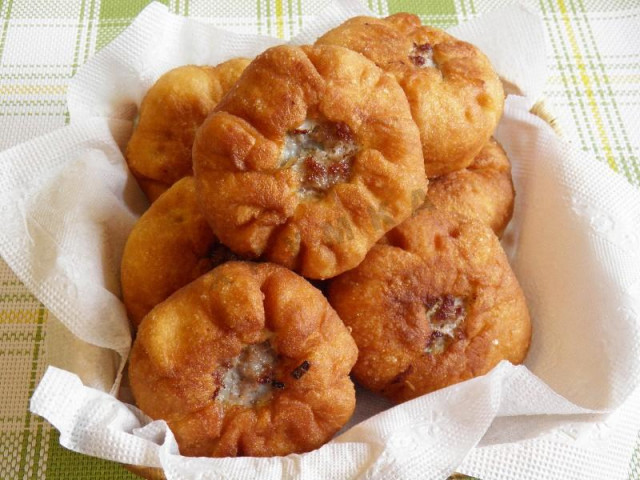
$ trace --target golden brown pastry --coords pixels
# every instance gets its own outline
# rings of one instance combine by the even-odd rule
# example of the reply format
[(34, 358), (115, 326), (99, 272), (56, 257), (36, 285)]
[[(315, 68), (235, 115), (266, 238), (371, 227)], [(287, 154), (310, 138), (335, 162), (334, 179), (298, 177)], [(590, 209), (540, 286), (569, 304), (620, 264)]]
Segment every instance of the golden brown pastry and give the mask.
[(162, 75), (147, 93), (141, 105), (138, 123), (127, 147), (126, 158), (130, 169), (148, 198), (153, 201), (179, 179), (192, 173), (191, 150), (196, 130), (238, 78), (250, 60), (236, 57), (215, 67), (189, 65), (176, 68)]
[(502, 85), (486, 56), (471, 44), (460, 41), (440, 30), (422, 25), (418, 16), (406, 13), (399, 13), (383, 19), (367, 17), (356, 17), (348, 20), (318, 39), (315, 45), (328, 44), (345, 46), (362, 54), (373, 61), (384, 70), (394, 74), (407, 96), (413, 116), (419, 128), (422, 141), (426, 173), (430, 179), (468, 166), (493, 134), (503, 110), (504, 96)]
[(425, 207), (387, 235), (384, 244), (377, 244), (358, 267), (332, 280), (329, 289), (329, 300), (345, 324), (350, 327), (359, 350), (358, 360), (353, 370), (354, 377), (366, 387), (397, 402), (401, 402), (485, 373), (504, 358), (516, 364), (523, 361), (529, 347), (531, 332), (530, 319), (523, 294), (497, 238), (490, 228), (477, 221)]
[(349, 419), (355, 407), (355, 390), (348, 374), (356, 360), (357, 349), (347, 329), (321, 293), (300, 276), (278, 265), (266, 263), (227, 262), (181, 289), (151, 311), (140, 325), (130, 358), (129, 377), (137, 405), (152, 418), (166, 420), (176, 437), (181, 454), (189, 456), (273, 456), (312, 450), (329, 440)]
[(426, 186), (419, 134), (411, 116), (406, 98), (393, 76), (385, 73), (364, 57), (345, 48), (333, 46), (305, 47), (279, 46), (267, 50), (249, 65), (234, 87), (198, 131), (193, 150), (194, 169), (199, 203), (214, 232), (234, 252), (255, 257), (261, 256), (315, 279), (329, 278), (358, 265), (372, 245), (387, 231), (409, 216), (424, 198)]
[(123, 299), (130, 319), (134, 327), (138, 326), (146, 314), (155, 306), (177, 290), (221, 263), (238, 258), (218, 241), (197, 206), (195, 198), (195, 183), (192, 177), (185, 177), (177, 182), (154, 202), (135, 225), (126, 243), (121, 264), (121, 280)]
[(513, 212), (515, 194), (511, 174), (511, 164), (500, 144), (492, 138), (468, 167), (436, 178), (430, 181), (427, 201), (442, 211), (458, 213), (479, 220), (492, 228), (497, 235), (501, 236), (512, 216)]

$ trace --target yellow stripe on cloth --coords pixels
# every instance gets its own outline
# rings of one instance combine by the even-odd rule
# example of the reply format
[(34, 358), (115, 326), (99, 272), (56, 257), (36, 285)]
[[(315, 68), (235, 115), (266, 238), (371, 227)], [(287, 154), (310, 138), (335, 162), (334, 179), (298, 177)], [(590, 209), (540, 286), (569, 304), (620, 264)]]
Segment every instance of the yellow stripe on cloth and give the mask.
[(277, 28), (277, 36), (280, 38), (284, 38), (284, 30), (283, 7), (283, 0), (276, 0), (275, 3), (276, 22)]
[(586, 71), (586, 69), (568, 14), (567, 8), (564, 0), (558, 0), (558, 6), (562, 15), (563, 22), (565, 25), (575, 60), (576, 60), (581, 79), (584, 86), (590, 108), (595, 120), (598, 132), (605, 152), (605, 156), (610, 167), (617, 172), (618, 170), (614, 156), (607, 136), (604, 127), (600, 111), (593, 92), (590, 79)]
[(64, 95), (67, 91), (67, 85), (31, 85), (9, 84), (0, 86), (0, 95), (8, 95), (12, 94), (25, 95)]
[(2, 306), (0, 309), (0, 325), (28, 325), (37, 323), (39, 314), (38, 307), (32, 308), (19, 308), (13, 309), (4, 304), (4, 300), (2, 300)]

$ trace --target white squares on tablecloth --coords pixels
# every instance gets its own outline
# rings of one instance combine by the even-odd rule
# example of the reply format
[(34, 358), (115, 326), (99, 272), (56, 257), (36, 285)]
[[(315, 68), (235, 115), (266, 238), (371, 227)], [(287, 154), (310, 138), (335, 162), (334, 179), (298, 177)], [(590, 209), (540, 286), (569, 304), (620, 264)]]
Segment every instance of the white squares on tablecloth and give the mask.
[[(624, 130), (628, 136), (625, 140), (626, 155), (634, 155), (636, 159), (640, 157), (640, 152), (638, 148), (640, 144), (640, 99), (631, 97), (617, 102), (622, 119)], [(617, 95), (621, 95), (620, 94), (615, 87), (613, 92)]]
[(581, 10), (589, 12), (619, 12), (622, 10), (632, 9), (638, 7), (638, 0), (584, 0), (581, 2)]
[(59, 18), (67, 18), (77, 20), (77, 14), (81, 11), (83, 0), (31, 0), (27, 2), (14, 2), (11, 11), (11, 19), (38, 18), (54, 19)]
[[(593, 32), (593, 39), (596, 44), (601, 56), (608, 57), (608, 60), (615, 58), (624, 63), (628, 63), (636, 61), (640, 58), (640, 52), (638, 38), (638, 33), (640, 30), (640, 16), (636, 13), (630, 12), (626, 13), (618, 11), (618, 12), (607, 13), (589, 14), (589, 22)], [(616, 28), (612, 29), (611, 24), (614, 19), (616, 23)]]
[(6, 39), (2, 57), (2, 63), (4, 67), (19, 66), (27, 67), (45, 65), (67, 65), (71, 66), (74, 62), (78, 32), (78, 27), (76, 23), (67, 21), (54, 23), (49, 21), (48, 25), (40, 24), (33, 25), (34, 21), (17, 23), (10, 20), (7, 30)]

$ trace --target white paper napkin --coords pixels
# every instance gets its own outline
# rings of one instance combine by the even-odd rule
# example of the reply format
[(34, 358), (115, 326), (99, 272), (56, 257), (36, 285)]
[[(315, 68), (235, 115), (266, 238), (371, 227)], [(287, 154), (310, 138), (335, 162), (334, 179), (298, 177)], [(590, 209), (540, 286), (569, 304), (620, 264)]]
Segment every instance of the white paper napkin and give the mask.
[[(121, 255), (128, 233), (148, 203), (133, 180), (122, 160), (121, 150), (131, 133), (132, 123), (126, 120), (88, 119), (83, 122), (66, 127), (5, 151), (0, 156), (0, 222), (0, 250), (3, 258), (35, 296), (80, 340), (109, 350), (119, 358), (108, 360), (108, 365), (100, 365), (78, 358), (74, 372), (87, 372), (87, 376), (98, 379), (91, 384), (109, 386), (113, 394), (117, 390), (118, 374), (122, 369), (131, 345), (131, 334), (124, 307), (119, 298), (119, 266)], [(62, 344), (60, 349), (73, 356), (73, 350)]]
[[(348, 429), (324, 447), (308, 454), (264, 459), (197, 459), (180, 457), (173, 436), (163, 421), (154, 421), (108, 394), (116, 392), (131, 340), (119, 294), (118, 271), (123, 242), (146, 203), (126, 167), (121, 150), (131, 131), (133, 117), (146, 89), (166, 70), (183, 63), (216, 63), (236, 55), (253, 55), (279, 40), (250, 36), (239, 36), (169, 14), (164, 7), (152, 3), (121, 36), (80, 69), (69, 90), (70, 126), (0, 154), (0, 252), (12, 269), (78, 340), (100, 347), (100, 354), (60, 358), (56, 362), (75, 373), (49, 368), (33, 397), (30, 410), (48, 419), (61, 433), (61, 444), (74, 450), (119, 462), (162, 467), (168, 478), (254, 478), (259, 471), (261, 478), (443, 478), (460, 465), (487, 480), (505, 463), (503, 445), (525, 446), (578, 424), (593, 426), (626, 400), (639, 381), (640, 237), (640, 193), (597, 161), (582, 157), (528, 110), (542, 88), (545, 60), (541, 21), (518, 5), (455, 28), (457, 37), (480, 40), (501, 75), (528, 97), (509, 97), (497, 136), (511, 157), (517, 192), (515, 218), (504, 239), (513, 265), (527, 296), (533, 318), (534, 336), (526, 367), (502, 363), (488, 375), (431, 394), (393, 408), (376, 396), (359, 390), (357, 411)], [(333, 4), (297, 41), (307, 41), (361, 9), (355, 2)], [(588, 432), (567, 446), (573, 453), (594, 451), (599, 446)], [(548, 452), (540, 461), (551, 471), (565, 457)], [(530, 36), (528, 42), (512, 42), (525, 28)], [(518, 478), (541, 478), (523, 470)]]
[(242, 34), (226, 31), (200, 22), (170, 14), (164, 4), (152, 3), (144, 9), (127, 29), (79, 69), (69, 85), (67, 100), (71, 123), (80, 122), (86, 118), (103, 117), (133, 120), (146, 92), (163, 73), (175, 67), (188, 64), (215, 65), (235, 57), (253, 58), (267, 48), (284, 42), (279, 39), (266, 36)]

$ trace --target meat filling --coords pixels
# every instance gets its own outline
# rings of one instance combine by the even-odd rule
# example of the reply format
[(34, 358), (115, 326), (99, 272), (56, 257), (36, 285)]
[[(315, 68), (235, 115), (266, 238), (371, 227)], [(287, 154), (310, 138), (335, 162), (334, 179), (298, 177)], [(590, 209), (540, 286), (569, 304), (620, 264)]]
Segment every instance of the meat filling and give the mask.
[(447, 294), (441, 297), (429, 297), (425, 303), (427, 319), (430, 323), (432, 331), (424, 351), (428, 354), (437, 354), (442, 353), (453, 339), (465, 335), (459, 328), (462, 324), (466, 316), (466, 308), (464, 300), (462, 298)]
[(229, 362), (228, 368), (222, 377), (221, 386), (215, 399), (228, 404), (250, 407), (268, 398), (274, 388), (280, 388), (274, 378), (277, 355), (268, 340), (259, 344), (248, 345), (240, 353)]
[(409, 60), (417, 67), (422, 68), (433, 67), (437, 66), (433, 60), (433, 51), (432, 47), (429, 43), (419, 44), (413, 43), (413, 46), (408, 56)]
[(285, 168), (292, 168), (298, 173), (300, 180), (299, 193), (304, 196), (320, 196), (327, 192), (333, 185), (349, 181), (351, 174), (352, 161), (358, 149), (352, 130), (343, 122), (327, 122), (319, 123), (308, 119), (303, 124), (286, 135), (281, 165)]

